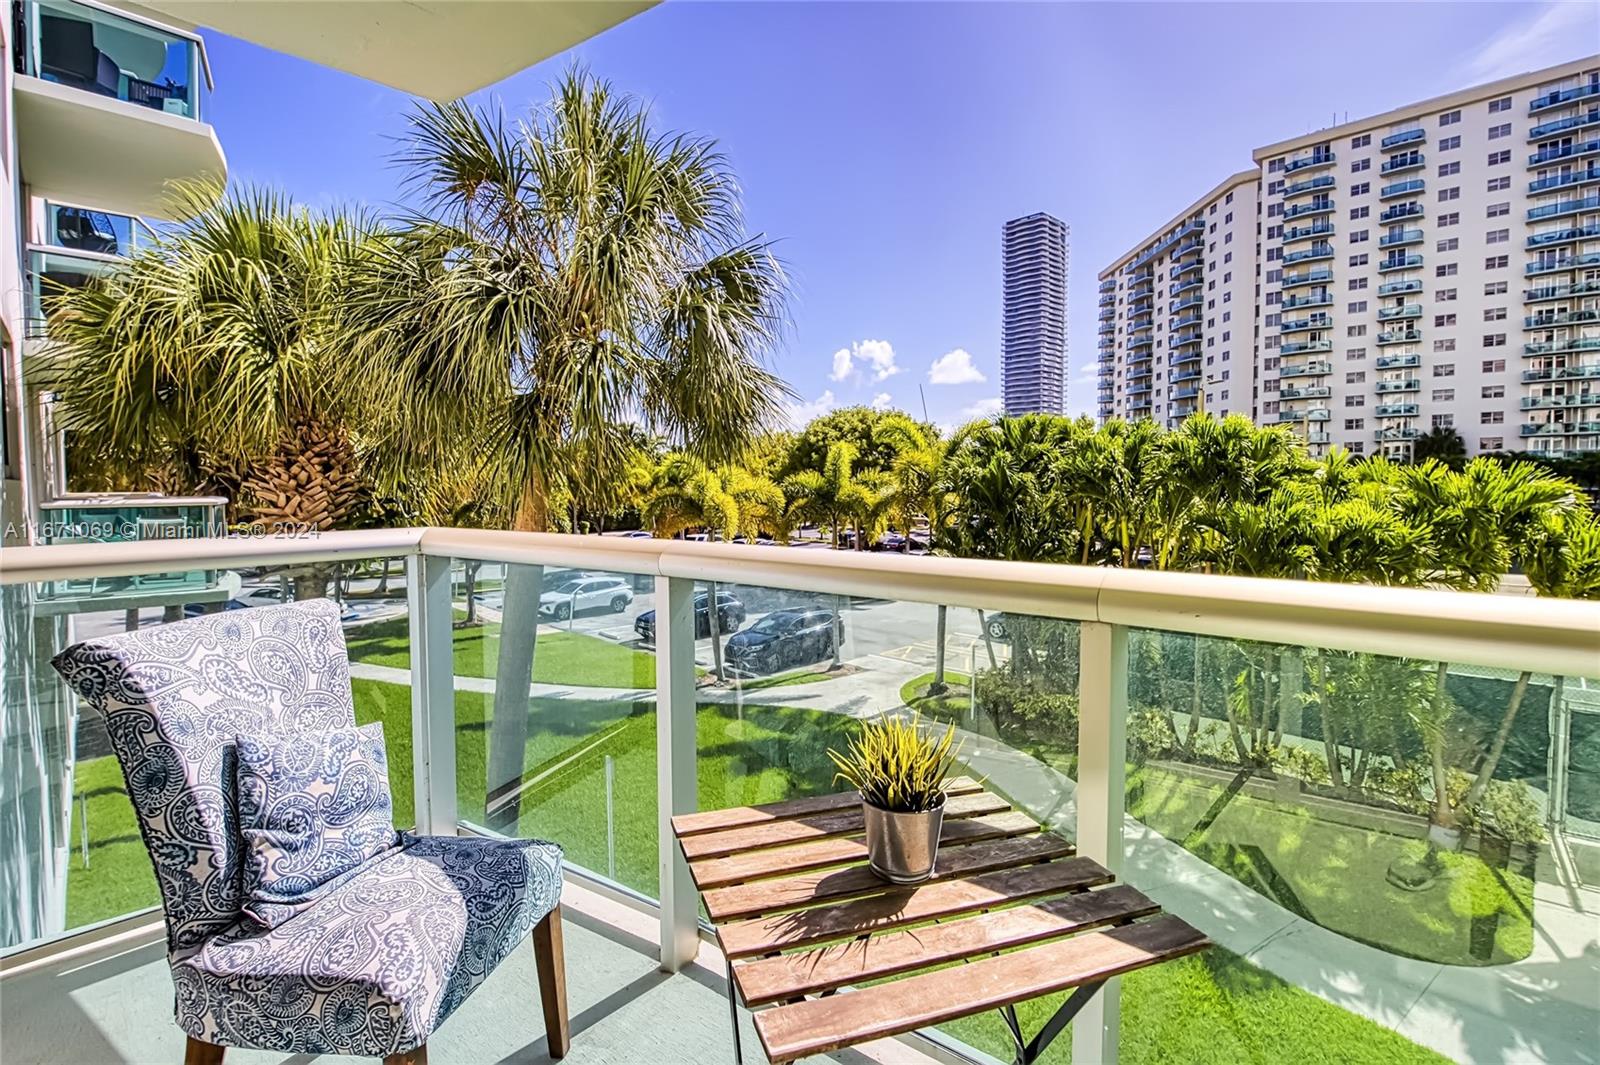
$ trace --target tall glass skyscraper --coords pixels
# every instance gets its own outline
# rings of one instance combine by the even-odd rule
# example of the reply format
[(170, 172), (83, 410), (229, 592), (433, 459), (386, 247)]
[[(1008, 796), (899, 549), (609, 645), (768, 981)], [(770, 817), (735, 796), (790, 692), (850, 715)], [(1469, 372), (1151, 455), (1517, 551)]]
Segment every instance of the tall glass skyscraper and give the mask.
[(1042, 212), (1007, 221), (1003, 226), (1002, 263), (1003, 268), (1002, 393), (1005, 414), (1063, 413), (1067, 338), (1067, 302), (1069, 255), (1069, 227), (1059, 219)]

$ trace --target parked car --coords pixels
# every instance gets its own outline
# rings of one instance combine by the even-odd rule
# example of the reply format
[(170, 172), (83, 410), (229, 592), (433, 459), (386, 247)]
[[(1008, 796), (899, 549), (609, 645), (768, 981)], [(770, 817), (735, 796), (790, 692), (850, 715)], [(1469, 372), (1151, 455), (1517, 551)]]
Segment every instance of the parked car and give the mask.
[[(744, 622), (747, 615), (745, 606), (737, 597), (729, 592), (718, 590), (718, 631), (724, 635), (735, 632)], [(698, 592), (694, 598), (696, 638), (706, 638), (710, 636), (710, 620), (707, 608), (708, 598), (707, 592)], [(656, 610), (650, 610), (639, 614), (634, 627), (641, 641), (652, 644), (655, 640)]]
[(764, 616), (749, 628), (737, 633), (728, 641), (726, 652), (729, 662), (736, 668), (746, 673), (771, 674), (786, 668), (813, 663), (833, 656), (835, 645), (844, 639), (844, 623), (842, 617), (832, 610), (814, 608), (778, 610)]
[(1009, 641), (1008, 615), (1000, 612), (985, 615), (985, 631), (991, 639), (1002, 641)]
[(577, 614), (585, 611), (606, 610), (612, 613), (622, 613), (632, 602), (635, 594), (624, 579), (614, 576), (583, 576), (568, 579), (543, 592), (540, 597), (539, 612), (541, 617), (564, 621)]

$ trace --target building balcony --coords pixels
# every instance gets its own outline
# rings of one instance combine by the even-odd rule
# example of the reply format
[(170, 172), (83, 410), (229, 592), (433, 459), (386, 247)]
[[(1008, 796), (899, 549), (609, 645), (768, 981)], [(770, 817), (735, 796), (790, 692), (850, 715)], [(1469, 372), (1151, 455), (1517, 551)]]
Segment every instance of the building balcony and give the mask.
[(1195, 237), (1181, 242), (1173, 247), (1170, 256), (1173, 260), (1197, 252), (1203, 252), (1205, 244), (1204, 238)]
[(1332, 369), (1330, 362), (1319, 360), (1312, 360), (1301, 364), (1280, 365), (1278, 373), (1281, 378), (1296, 378), (1306, 376), (1323, 376), (1331, 373)]
[(1413, 203), (1405, 203), (1391, 206), (1380, 213), (1379, 218), (1380, 223), (1388, 223), (1403, 220), (1409, 218), (1421, 218), (1425, 212), (1421, 204)]
[(1386, 135), (1380, 142), (1380, 151), (1394, 151), (1409, 145), (1423, 143), (1426, 139), (1426, 132), (1421, 127)]
[(1403, 393), (1420, 391), (1421, 385), (1420, 379), (1411, 378), (1392, 380), (1384, 380), (1376, 382), (1375, 389), (1378, 393)]
[(1303, 217), (1330, 214), (1335, 208), (1333, 202), (1327, 199), (1320, 199), (1307, 203), (1294, 205), (1284, 211), (1282, 216), (1285, 221)]
[(1381, 321), (1400, 319), (1419, 318), (1422, 313), (1422, 306), (1418, 304), (1408, 304), (1400, 306), (1380, 307), (1377, 313), (1377, 317)]
[(1100, 337), (1114, 336), (1116, 332), (1116, 326), (1114, 320), (1102, 320), (1097, 328), (1097, 332)]
[(1414, 427), (1385, 427), (1374, 430), (1374, 437), (1377, 441), (1384, 442), (1405, 441), (1416, 440), (1422, 436), (1422, 431)]
[(1177, 263), (1169, 270), (1169, 280), (1176, 280), (1191, 274), (1198, 276), (1203, 270), (1203, 258), (1197, 257)]
[(1525, 423), (1520, 426), (1520, 437), (1540, 436), (1563, 436), (1600, 434), (1600, 420), (1576, 422), (1547, 422)]
[(1600, 107), (1591, 107), (1586, 111), (1541, 123), (1530, 128), (1527, 139), (1531, 141), (1536, 141), (1566, 131), (1600, 124)]
[(1170, 380), (1172, 384), (1179, 384), (1184, 382), (1200, 380), (1203, 375), (1201, 370), (1196, 368), (1175, 372), (1171, 375)]
[(1285, 245), (1303, 240), (1307, 240), (1332, 235), (1335, 227), (1330, 223), (1322, 223), (1306, 226), (1285, 228), (1281, 237), (1281, 243)]
[(1600, 208), (1600, 193), (1583, 197), (1536, 206), (1527, 210), (1527, 220), (1533, 221), (1591, 210)]
[(1390, 404), (1380, 404), (1373, 408), (1374, 415), (1380, 418), (1407, 417), (1416, 416), (1419, 412), (1419, 405), (1415, 403), (1394, 403)]
[(1380, 370), (1400, 368), (1409, 368), (1421, 366), (1421, 355), (1414, 353), (1404, 353), (1406, 354), (1379, 355), (1375, 361), (1376, 367)]
[(1333, 165), (1335, 161), (1335, 155), (1332, 151), (1324, 150), (1318, 150), (1285, 161), (1283, 172), (1287, 175)]
[(1132, 352), (1137, 352), (1143, 349), (1153, 347), (1154, 341), (1153, 335), (1147, 334), (1146, 335), (1132, 338), (1128, 340), (1127, 345), (1128, 349)]
[(1203, 322), (1204, 316), (1201, 312), (1173, 317), (1169, 319), (1168, 330), (1175, 332), (1189, 326), (1198, 325)]
[(1284, 273), (1280, 280), (1281, 287), (1286, 290), (1295, 287), (1331, 281), (1333, 276), (1331, 268), (1319, 268), (1299, 273)]
[[(1569, 310), (1558, 314), (1541, 314), (1524, 317), (1524, 329), (1547, 328), (1551, 327), (1600, 321), (1600, 308), (1589, 307)], [(1590, 283), (1594, 287), (1600, 287), (1600, 283)]]
[(1098, 297), (1097, 304), (1099, 308), (1115, 307), (1117, 301), (1116, 292), (1102, 294)]
[(1420, 243), (1425, 238), (1422, 229), (1405, 229), (1384, 234), (1379, 239), (1379, 247), (1384, 248), (1397, 247)]
[(1177, 282), (1169, 286), (1169, 296), (1176, 297), (1186, 292), (1199, 290), (1204, 283), (1199, 276), (1192, 276), (1191, 278)]
[(1097, 320), (1101, 322), (1113, 321), (1116, 317), (1116, 311), (1114, 306), (1101, 308), (1097, 313)]
[(1331, 175), (1318, 175), (1318, 176), (1285, 185), (1282, 195), (1285, 199), (1307, 194), (1322, 189), (1331, 189), (1337, 184), (1337, 179)]
[(1555, 145), (1540, 149), (1529, 156), (1528, 163), (1530, 167), (1541, 166), (1561, 160), (1582, 158), (1600, 153), (1600, 137), (1565, 144)]
[(1320, 315), (1312, 315), (1304, 318), (1280, 321), (1279, 331), (1284, 335), (1312, 330), (1318, 330), (1332, 328), (1332, 319), (1326, 314)]
[(1380, 174), (1389, 175), (1419, 169), (1426, 165), (1425, 154), (1418, 152), (1411, 152), (1404, 155), (1394, 157), (1384, 162), (1380, 167)]
[(1418, 342), (1421, 338), (1421, 331), (1415, 328), (1400, 329), (1381, 331), (1377, 334), (1376, 341), (1379, 346), (1384, 346), (1393, 344)]
[(1152, 329), (1154, 320), (1152, 315), (1148, 312), (1130, 318), (1127, 323), (1127, 332), (1131, 334)]
[(46, 320), (52, 309), (54, 296), (68, 289), (81, 288), (95, 278), (106, 275), (122, 267), (125, 261), (115, 255), (33, 245), (27, 249), (24, 300), (25, 331), (30, 338), (44, 337)]
[(1322, 385), (1300, 386), (1279, 389), (1277, 396), (1281, 401), (1320, 398), (1326, 398), (1330, 396), (1331, 390), (1330, 386)]
[(1534, 303), (1572, 298), (1591, 294), (1600, 295), (1600, 279), (1567, 284), (1551, 285), (1525, 290), (1523, 299), (1524, 303)]
[(1284, 310), (1295, 309), (1304, 307), (1325, 306), (1331, 305), (1334, 301), (1330, 292), (1322, 291), (1299, 296), (1290, 296), (1282, 301), (1281, 306)]
[(1115, 278), (1109, 278), (1099, 282), (1098, 291), (1102, 294), (1115, 293), (1117, 285)]
[(1194, 399), (1198, 396), (1199, 390), (1198, 386), (1184, 386), (1173, 390), (1172, 395), (1172, 399), (1179, 400)]
[(1535, 114), (1550, 108), (1600, 95), (1600, 81), (1591, 80), (1574, 88), (1552, 91), (1531, 101), (1529, 107), (1529, 114)]
[(1384, 185), (1380, 188), (1379, 195), (1380, 200), (1387, 200), (1402, 196), (1414, 195), (1424, 190), (1426, 181), (1422, 178), (1418, 177)]
[(1532, 383), (1558, 381), (1600, 379), (1600, 363), (1588, 365), (1581, 365), (1546, 367), (1524, 370), (1521, 375), (1521, 380), (1525, 383)]
[(1414, 253), (1405, 255), (1392, 255), (1378, 262), (1377, 269), (1381, 272), (1390, 272), (1390, 271), (1420, 267), (1423, 263), (1423, 258), (1421, 254)]
[(1600, 391), (1552, 395), (1526, 396), (1521, 398), (1520, 405), (1522, 409), (1547, 409), (1600, 407)]
[(1385, 296), (1419, 292), (1423, 289), (1422, 279), (1406, 279), (1382, 283), (1378, 287), (1377, 292), (1380, 297)]
[(1289, 253), (1283, 256), (1283, 263), (1290, 264), (1305, 261), (1312, 261), (1332, 258), (1334, 254), (1332, 246), (1328, 244), (1319, 244), (1312, 247)]
[(1526, 265), (1524, 274), (1531, 276), (1578, 269), (1590, 266), (1600, 265), (1600, 252), (1587, 252), (1578, 254), (1557, 257), (1543, 256), (1538, 260)]
[(1332, 351), (1332, 341), (1328, 339), (1303, 341), (1280, 345), (1279, 354), (1286, 357), (1299, 354), (1325, 352)]
[(1170, 301), (1168, 307), (1169, 314), (1176, 315), (1187, 309), (1203, 305), (1205, 299), (1199, 295), (1193, 295), (1185, 298)]
[(1554, 340), (1523, 344), (1524, 357), (1596, 350), (1600, 350), (1600, 336), (1592, 337), (1573, 336)]
[(1198, 351), (1186, 350), (1180, 356), (1178, 349), (1193, 349), (1201, 344), (1203, 339), (1203, 332), (1199, 330), (1192, 330), (1170, 336), (1170, 345), (1174, 352), (1174, 360), (1194, 358), (1199, 358)]
[(1136, 383), (1130, 380), (1129, 384), (1126, 391), (1129, 396), (1149, 395), (1152, 391), (1152, 385), (1149, 378), (1147, 377), (1141, 382)]
[(14, 93), (16, 137), (31, 193), (57, 202), (90, 204), (130, 215), (167, 217), (171, 211), (170, 182), (226, 176), (226, 161), (212, 127), (200, 120), (209, 73), (201, 37), (108, 8), (65, 0), (41, 0), (17, 6), (23, 22)]
[(1592, 164), (1583, 169), (1563, 172), (1536, 179), (1530, 182), (1528, 187), (1531, 195), (1559, 188), (1576, 187), (1600, 182), (1600, 168)]
[(1293, 414), (1293, 421), (1324, 422), (1331, 419), (1331, 411), (1325, 407), (1311, 407), (1298, 411), (1280, 412), (1280, 421), (1289, 420), (1281, 416), (1285, 413)]

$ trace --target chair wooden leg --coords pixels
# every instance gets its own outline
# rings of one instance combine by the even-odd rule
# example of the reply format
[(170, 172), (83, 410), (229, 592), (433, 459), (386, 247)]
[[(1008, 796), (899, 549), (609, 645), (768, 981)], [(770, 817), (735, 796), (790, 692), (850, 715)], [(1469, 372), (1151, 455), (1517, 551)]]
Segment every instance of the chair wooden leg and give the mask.
[(223, 1062), (225, 1048), (221, 1045), (208, 1043), (187, 1035), (184, 1059), (184, 1065), (219, 1065)]
[(561, 909), (558, 905), (534, 927), (532, 937), (535, 954), (537, 973), (550, 1055), (557, 1059), (564, 1057), (568, 1051), (570, 1044), (561, 919)]
[(427, 1065), (427, 1056), (426, 1043), (409, 1051), (385, 1056), (383, 1065)]

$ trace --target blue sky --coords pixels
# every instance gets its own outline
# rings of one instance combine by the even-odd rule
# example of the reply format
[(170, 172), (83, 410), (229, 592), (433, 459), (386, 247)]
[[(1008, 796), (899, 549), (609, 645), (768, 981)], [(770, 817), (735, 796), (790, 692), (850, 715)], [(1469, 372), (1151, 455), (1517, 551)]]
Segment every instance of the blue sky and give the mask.
[[(999, 227), (1009, 217), (1045, 209), (1071, 225), (1069, 411), (1091, 410), (1096, 275), (1107, 263), (1223, 177), (1249, 166), (1252, 147), (1480, 82), (1593, 52), (1600, 22), (1594, 3), (1180, 4), (1102, 3), (801, 3), (668, 0), (617, 28), (478, 94), (515, 110), (539, 101), (572, 57), (650, 102), (659, 125), (717, 137), (741, 178), (750, 229), (777, 238), (795, 283), (794, 329), (775, 363), (802, 397), (797, 419), (832, 406), (879, 401), (921, 414), (920, 383), (931, 418), (947, 424), (988, 408), (999, 394)], [(306, 202), (387, 204), (398, 195), (388, 157), (409, 105), (406, 95), (222, 36), (206, 33), (217, 84), (209, 109), (236, 180), (276, 184)]]

